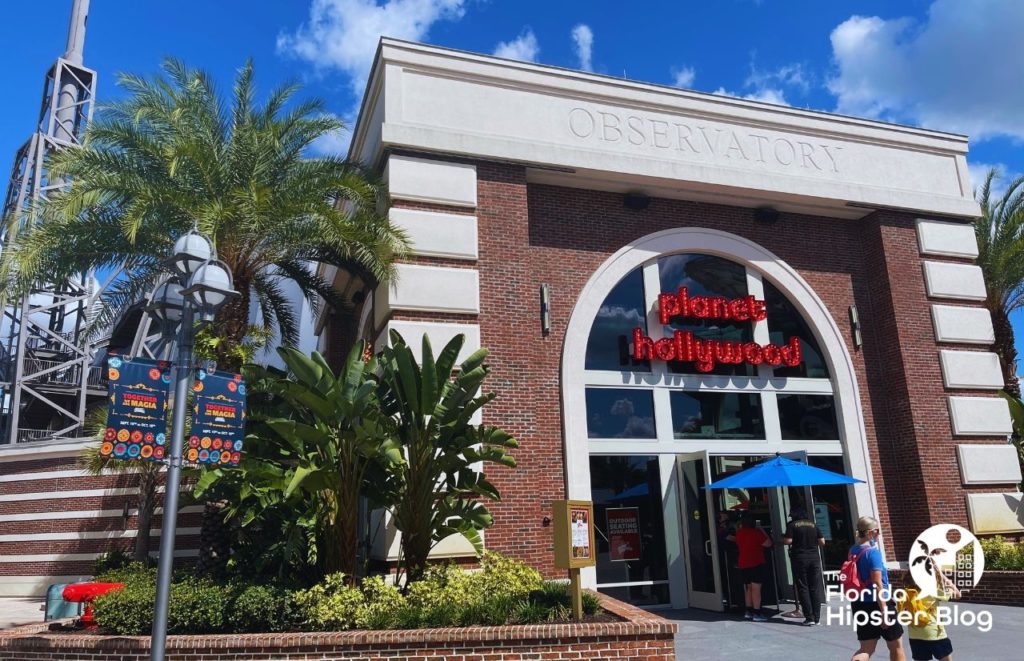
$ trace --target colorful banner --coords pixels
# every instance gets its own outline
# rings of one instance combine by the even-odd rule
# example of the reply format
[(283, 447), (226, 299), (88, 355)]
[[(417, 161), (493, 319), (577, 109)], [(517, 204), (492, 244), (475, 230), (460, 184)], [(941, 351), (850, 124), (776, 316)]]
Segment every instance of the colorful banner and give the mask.
[(167, 404), (170, 380), (170, 364), (165, 361), (154, 361), (140, 358), (130, 359), (112, 354), (107, 360), (109, 387), (109, 404), (106, 429), (100, 450), (101, 456), (127, 460), (144, 459), (154, 461), (163, 460), (165, 453), (167, 418)]
[(193, 414), (191, 431), (184, 459), (192, 463), (235, 466), (239, 463), (243, 442), (245, 423), (246, 388), (240, 374), (224, 372), (209, 372), (200, 370), (194, 383), (193, 392)]
[(641, 538), (639, 526), (639, 509), (635, 507), (628, 507), (624, 508), (610, 508), (606, 509), (610, 561), (630, 561), (639, 560), (641, 556)]

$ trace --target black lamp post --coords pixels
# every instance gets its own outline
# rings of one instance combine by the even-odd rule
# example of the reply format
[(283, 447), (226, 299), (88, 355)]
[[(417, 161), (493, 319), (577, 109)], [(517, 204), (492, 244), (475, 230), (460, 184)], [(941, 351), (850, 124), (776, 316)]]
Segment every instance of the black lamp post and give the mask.
[(163, 282), (155, 289), (146, 310), (160, 323), (166, 335), (176, 335), (177, 361), (174, 366), (174, 381), (175, 385), (168, 465), (158, 566), (157, 589), (151, 645), (150, 661), (164, 661), (170, 586), (173, 562), (182, 459), (187, 396), (193, 379), (192, 357), (196, 319), (206, 323), (212, 322), (218, 308), (239, 292), (234, 291), (230, 271), (224, 263), (217, 261), (214, 249), (209, 239), (194, 230), (183, 235), (176, 241), (170, 263), (177, 274)]

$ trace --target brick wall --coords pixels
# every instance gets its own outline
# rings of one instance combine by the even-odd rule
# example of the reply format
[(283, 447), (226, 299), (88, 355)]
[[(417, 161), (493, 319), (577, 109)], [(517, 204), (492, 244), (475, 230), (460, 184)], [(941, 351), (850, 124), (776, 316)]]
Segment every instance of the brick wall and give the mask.
[[(603, 596), (603, 608), (622, 619), (618, 622), (434, 629), (399, 631), (352, 631), (348, 632), (187, 636), (169, 636), (167, 642), (168, 661), (343, 659), (405, 661), (517, 661), (521, 659), (648, 661), (670, 661), (675, 658), (674, 645), (675, 623)], [(34, 625), (0, 633), (0, 661), (27, 661), (35, 659), (89, 661), (140, 661), (149, 658), (149, 637), (117, 637), (47, 633), (44, 626)]]
[[(522, 166), (477, 162), (481, 297), (481, 341), (491, 352), (492, 376), (486, 386), (500, 395), (485, 411), (485, 422), (505, 426), (521, 440), (518, 469), (490, 469), (504, 499), (494, 507), (496, 524), (488, 533), (488, 546), (520, 557), (551, 571), (551, 532), (540, 524), (553, 500), (564, 497), (564, 479), (560, 369), (562, 342), (570, 315), (585, 282), (610, 255), (637, 238), (674, 227), (697, 226), (725, 231), (750, 239), (776, 253), (810, 283), (841, 328), (847, 323), (849, 305), (859, 307), (864, 333), (864, 348), (854, 348), (848, 334), (846, 340), (858, 381), (875, 484), (891, 561), (905, 558), (914, 537), (933, 522), (967, 523), (941, 374), (914, 231), (914, 216), (892, 212), (876, 213), (862, 220), (844, 220), (783, 213), (774, 226), (755, 223), (752, 209), (655, 198), (642, 212), (625, 209), (619, 194), (528, 183)], [(539, 287), (546, 282), (551, 290), (551, 333), (543, 336), (539, 322)]]
[[(1024, 606), (1024, 571), (1008, 571), (986, 570), (976, 587), (963, 593), (961, 601), (969, 603), (1004, 605), (1011, 606)], [(889, 570), (891, 585), (898, 587), (902, 585), (907, 570)]]
[[(92, 575), (95, 556), (117, 549), (132, 553), (136, 538), (122, 533), (137, 530), (137, 476), (131, 474), (91, 476), (81, 474), (77, 453), (68, 451), (60, 456), (45, 456), (47, 446), (38, 446), (40, 457), (8, 457), (0, 461), (0, 534), (6, 535), (0, 542), (0, 594), (24, 595), (26, 589), (42, 595), (49, 577), (78, 577)], [(198, 535), (193, 532), (201, 526), (202, 513), (192, 506), (178, 514), (178, 530), (186, 530), (176, 538), (176, 550), (187, 552), (198, 548)], [(158, 547), (162, 516), (159, 512), (152, 520), (150, 549), (155, 552)], [(157, 494), (156, 507), (162, 507), (163, 494)], [(96, 490), (102, 492), (97, 495), (81, 495)]]

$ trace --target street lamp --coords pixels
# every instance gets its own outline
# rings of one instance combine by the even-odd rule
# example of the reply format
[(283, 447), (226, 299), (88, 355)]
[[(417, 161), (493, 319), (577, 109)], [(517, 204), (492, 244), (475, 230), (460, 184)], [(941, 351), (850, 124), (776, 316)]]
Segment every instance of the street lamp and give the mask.
[(177, 361), (174, 366), (175, 389), (169, 451), (166, 459), (168, 465), (158, 566), (157, 589), (151, 645), (150, 661), (164, 661), (170, 586), (173, 562), (182, 459), (187, 396), (193, 379), (192, 357), (196, 319), (211, 323), (217, 311), (227, 300), (239, 294), (233, 288), (231, 272), (227, 265), (217, 260), (211, 240), (194, 230), (180, 236), (174, 245), (174, 253), (168, 263), (176, 273), (156, 287), (146, 309), (162, 326), (166, 335), (175, 335), (176, 328)]

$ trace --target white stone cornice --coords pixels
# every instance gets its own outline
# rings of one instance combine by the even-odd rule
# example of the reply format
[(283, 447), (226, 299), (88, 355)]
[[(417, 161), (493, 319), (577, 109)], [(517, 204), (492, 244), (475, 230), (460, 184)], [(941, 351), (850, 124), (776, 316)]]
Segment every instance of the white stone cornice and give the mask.
[(967, 140), (962, 136), (697, 92), (386, 39), (381, 42), (350, 151), (352, 157), (376, 165), (389, 148), (516, 162), (547, 168), (562, 168), (569, 179), (576, 170), (593, 179), (601, 173), (631, 179), (641, 190), (646, 182), (662, 187), (676, 181), (681, 196), (717, 193), (724, 198), (735, 193), (755, 204), (759, 192), (771, 203), (793, 207), (830, 202), (838, 217), (875, 208), (893, 208), (955, 216), (976, 216), (980, 210), (971, 193), (965, 159)]

